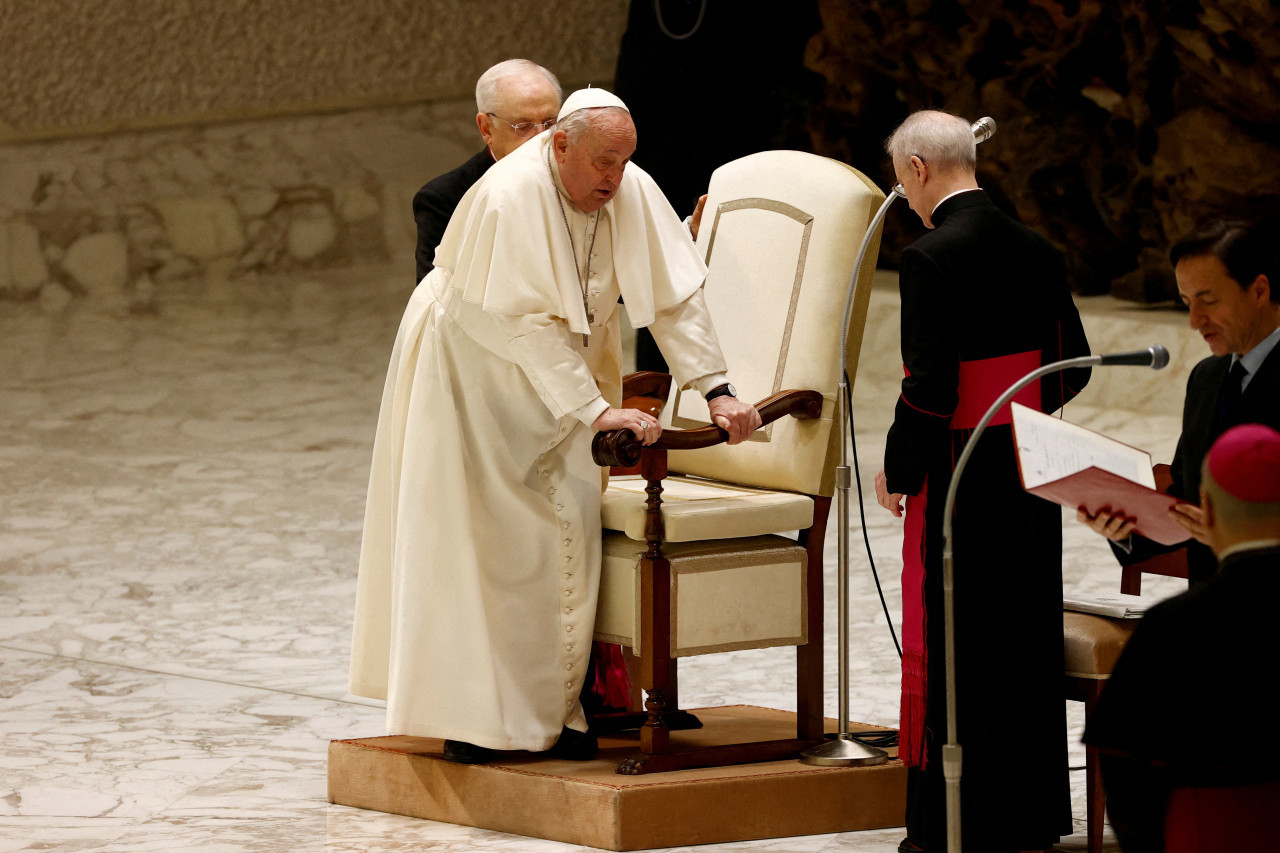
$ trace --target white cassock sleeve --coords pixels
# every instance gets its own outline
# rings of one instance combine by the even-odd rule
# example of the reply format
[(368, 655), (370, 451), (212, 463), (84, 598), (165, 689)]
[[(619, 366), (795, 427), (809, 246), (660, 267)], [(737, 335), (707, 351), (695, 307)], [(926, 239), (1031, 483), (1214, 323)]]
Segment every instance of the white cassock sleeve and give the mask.
[[(516, 359), (541, 399), (555, 417), (574, 416), (589, 426), (608, 407), (590, 370), (579, 354), (581, 347), (580, 336), (570, 331), (567, 324), (547, 314), (491, 315), (507, 340)], [(690, 384), (703, 394), (728, 381), (725, 363), (703, 294), (701, 288), (681, 303), (657, 312), (650, 328), (671, 368), (679, 387)]]
[(727, 369), (702, 291), (700, 287), (685, 300), (669, 308), (657, 311), (649, 328), (670, 368), (678, 387), (691, 385), (704, 394), (728, 381), (726, 373)]
[(509, 344), (511, 353), (542, 401), (557, 419), (572, 414), (584, 416), (579, 412), (601, 396), (601, 391), (588, 366), (579, 353), (581, 349), (581, 336), (570, 331), (566, 323), (544, 313), (529, 314), (491, 314), (492, 318)]

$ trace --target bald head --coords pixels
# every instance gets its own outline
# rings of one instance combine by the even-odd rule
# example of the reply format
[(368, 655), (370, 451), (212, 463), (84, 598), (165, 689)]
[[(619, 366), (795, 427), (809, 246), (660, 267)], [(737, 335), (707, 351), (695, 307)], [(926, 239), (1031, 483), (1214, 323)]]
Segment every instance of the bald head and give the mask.
[(553, 123), (559, 110), (562, 94), (558, 79), (548, 70), (526, 59), (511, 59), (497, 64), (486, 71), (479, 79), (476, 87), (477, 127), (495, 159), (501, 159)]
[(933, 227), (932, 213), (939, 201), (956, 191), (978, 188), (975, 175), (976, 161), (976, 143), (969, 121), (945, 112), (928, 110), (911, 114), (886, 141), (885, 147), (892, 159), (895, 176), (904, 189), (908, 202), (927, 227)]
[(911, 114), (885, 142), (886, 150), (895, 162), (908, 159), (914, 155), (942, 170), (960, 169), (972, 172), (976, 166), (976, 142), (969, 121), (945, 112), (927, 110)]

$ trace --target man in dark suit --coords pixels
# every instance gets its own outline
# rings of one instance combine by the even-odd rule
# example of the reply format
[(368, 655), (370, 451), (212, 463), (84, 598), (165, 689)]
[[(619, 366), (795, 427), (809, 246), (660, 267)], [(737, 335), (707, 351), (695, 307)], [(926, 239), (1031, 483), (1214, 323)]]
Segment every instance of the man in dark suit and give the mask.
[[(1202, 335), (1213, 354), (1193, 367), (1187, 387), (1182, 429), (1172, 466), (1172, 495), (1194, 502), (1199, 493), (1201, 463), (1212, 442), (1232, 425), (1254, 422), (1280, 428), (1280, 292), (1280, 230), (1269, 224), (1217, 221), (1181, 241), (1170, 250), (1181, 299), (1188, 307), (1191, 327)], [(1133, 523), (1120, 506), (1092, 517), (1079, 512), (1079, 519), (1115, 542), (1117, 555), (1125, 565), (1173, 550), (1131, 533)], [(1192, 503), (1179, 505), (1173, 515), (1193, 538), (1186, 546), (1190, 583), (1200, 583), (1213, 575), (1217, 564), (1203, 525), (1199, 507)]]
[[(928, 110), (909, 117), (886, 144), (909, 204), (931, 231), (903, 251), (900, 273), (902, 354), (906, 373), (876, 486), (878, 503), (899, 517), (906, 496), (903, 560), (903, 686), (900, 755), (908, 767), (907, 836), (899, 850), (938, 853), (947, 847), (941, 748), (947, 737), (941, 545), (942, 509), (955, 460), (987, 407), (1019, 378), (1049, 362), (1089, 354), (1088, 343), (1065, 280), (1060, 256), (1047, 240), (1000, 212), (976, 184), (974, 139), (968, 121)], [(954, 535), (957, 722), (965, 747), (961, 792), (965, 849), (990, 851), (1045, 850), (1071, 831), (1065, 709), (1062, 700), (1061, 529), (1059, 508), (1027, 493), (1021, 488), (1007, 407), (993, 421), (976, 447), (958, 494)], [(1085, 387), (1088, 368), (1045, 377), (1014, 399), (1043, 412), (1054, 412)]]
[[(1280, 747), (1271, 735), (1275, 706), (1258, 698), (1260, 689), (1280, 651), (1280, 638), (1273, 626), (1275, 602), (1280, 595), (1280, 433), (1260, 424), (1247, 424), (1226, 429), (1207, 454), (1197, 516), (1222, 569), (1182, 594), (1157, 605), (1142, 620), (1124, 650), (1090, 718), (1083, 741), (1099, 750), (1111, 824), (1124, 852), (1163, 850), (1169, 798), (1175, 788), (1215, 788), (1280, 782)], [(1274, 821), (1280, 787), (1264, 793), (1268, 821)], [(1262, 837), (1230, 849), (1265, 849), (1274, 845), (1274, 837)], [(1214, 833), (1257, 830), (1230, 826), (1208, 829)], [(1227, 798), (1238, 799), (1239, 791), (1226, 791)]]
[(476, 85), (477, 125), (486, 147), (457, 168), (430, 181), (414, 195), (413, 208), (418, 234), (416, 250), (416, 285), (433, 267), (434, 254), (450, 218), (462, 196), (493, 164), (539, 133), (553, 126), (560, 107), (562, 92), (557, 78), (548, 70), (526, 59), (511, 59), (494, 65), (479, 78)]

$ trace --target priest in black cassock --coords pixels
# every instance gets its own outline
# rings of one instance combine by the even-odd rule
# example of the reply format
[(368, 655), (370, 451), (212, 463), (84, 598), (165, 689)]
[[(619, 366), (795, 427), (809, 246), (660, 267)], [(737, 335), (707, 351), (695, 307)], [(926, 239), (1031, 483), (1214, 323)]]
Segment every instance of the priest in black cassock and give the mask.
[[(876, 487), (878, 503), (900, 517), (905, 497), (903, 593), (903, 676), (900, 756), (908, 766), (907, 836), (899, 850), (939, 853), (947, 848), (941, 747), (947, 741), (941, 549), (942, 507), (955, 460), (987, 407), (1015, 381), (1045, 363), (1090, 354), (1064, 275), (1060, 256), (1047, 240), (1000, 212), (977, 185), (975, 140), (967, 120), (927, 110), (911, 115), (885, 143), (909, 204), (930, 231), (903, 251), (900, 271), (901, 343), (905, 374)], [(992, 852), (1047, 849), (1071, 831), (1065, 709), (1062, 694), (1061, 514), (1058, 506), (1026, 493), (1020, 485), (1007, 407), (993, 420), (975, 449), (958, 492), (954, 526), (956, 663), (959, 739), (965, 749), (961, 790), (964, 849)], [(1085, 387), (1088, 368), (1051, 375), (1029, 386), (1014, 400), (1044, 412), (1054, 412)]]

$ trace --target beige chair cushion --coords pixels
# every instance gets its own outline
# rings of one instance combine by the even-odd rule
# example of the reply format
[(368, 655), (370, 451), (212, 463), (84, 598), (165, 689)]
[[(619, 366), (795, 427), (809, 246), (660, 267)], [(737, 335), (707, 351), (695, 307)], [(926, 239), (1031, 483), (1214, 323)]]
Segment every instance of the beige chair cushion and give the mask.
[(1065, 667), (1066, 675), (1092, 679), (1105, 679), (1109, 677), (1120, 654), (1136, 626), (1138, 620), (1114, 619), (1071, 611), (1064, 611)]
[[(814, 503), (808, 496), (750, 488), (692, 478), (673, 476), (663, 481), (662, 506), (666, 542), (688, 542), (717, 539), (728, 539), (807, 529), (813, 523)], [(646, 481), (637, 476), (610, 477), (609, 486), (602, 498), (602, 526), (608, 530), (620, 531), (633, 540), (643, 541), (647, 496), (645, 492)]]
[[(735, 540), (674, 544), (663, 547), (672, 569), (672, 657), (678, 657), (741, 649), (806, 644), (807, 602), (805, 586), (806, 551), (794, 541), (781, 536), (761, 536)], [(595, 629), (596, 639), (628, 645), (640, 653), (640, 560), (647, 546), (617, 532), (609, 532), (603, 539), (603, 565)]]

